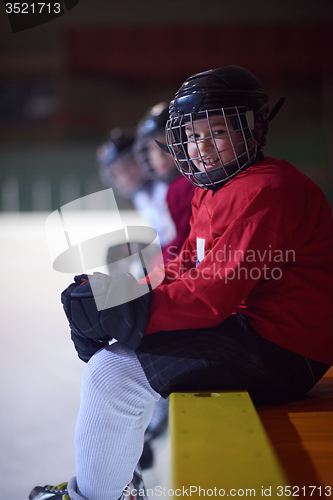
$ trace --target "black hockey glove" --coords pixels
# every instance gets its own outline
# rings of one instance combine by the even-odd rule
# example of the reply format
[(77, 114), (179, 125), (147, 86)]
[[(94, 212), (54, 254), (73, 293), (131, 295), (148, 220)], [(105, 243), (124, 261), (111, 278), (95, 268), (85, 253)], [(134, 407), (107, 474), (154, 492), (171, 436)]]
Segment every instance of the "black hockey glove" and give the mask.
[(102, 341), (95, 339), (90, 339), (82, 337), (81, 335), (77, 333), (71, 328), (71, 338), (73, 342), (79, 358), (84, 362), (88, 362), (91, 357), (99, 350), (106, 345), (108, 338), (106, 341)]
[(61, 294), (61, 299), (65, 313), (69, 322), (71, 330), (71, 338), (73, 342), (79, 358), (83, 361), (88, 362), (92, 355), (96, 353), (99, 349), (105, 345), (109, 339), (109, 337), (105, 337), (103, 340), (99, 339), (93, 339), (87, 338), (80, 333), (75, 327), (72, 321), (71, 310), (71, 292), (77, 287), (83, 283), (83, 282), (88, 280), (88, 275), (82, 274), (84, 275), (76, 276), (74, 278), (74, 282)]
[[(126, 301), (119, 305), (98, 310), (96, 305), (95, 298), (107, 305), (111, 297), (122, 295), (129, 296), (128, 292), (135, 290), (138, 296), (143, 286), (145, 292), (147, 285), (139, 284), (135, 278), (127, 272), (113, 277), (99, 273), (95, 273), (88, 278), (93, 281), (94, 297), (89, 281), (86, 281), (87, 275), (76, 276), (73, 283), (63, 292), (61, 298), (65, 313), (68, 319), (77, 350), (82, 349), (79, 339), (87, 339), (105, 343), (113, 338), (117, 339), (133, 349), (137, 349), (140, 345), (144, 336), (148, 320), (151, 300), (151, 293), (146, 293), (130, 301)], [(83, 345), (88, 349), (87, 357), (94, 346), (90, 341), (88, 345)], [(96, 352), (102, 345), (96, 346)]]

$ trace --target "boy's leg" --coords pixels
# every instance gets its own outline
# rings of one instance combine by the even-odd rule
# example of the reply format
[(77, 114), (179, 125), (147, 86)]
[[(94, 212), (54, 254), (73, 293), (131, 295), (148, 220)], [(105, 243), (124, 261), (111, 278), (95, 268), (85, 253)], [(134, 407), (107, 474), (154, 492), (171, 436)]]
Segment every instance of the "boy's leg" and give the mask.
[(281, 398), (297, 397), (307, 392), (326, 371), (329, 366), (314, 362), (271, 343), (259, 336), (242, 315), (233, 315), (216, 328), (171, 332), (161, 332), (147, 336), (137, 353), (119, 343), (97, 352), (88, 363), (83, 376), (81, 404), (76, 431), (77, 469), (77, 492), (89, 500), (115, 500), (119, 498), (124, 487), (131, 481), (134, 469), (141, 455), (145, 429), (149, 422), (154, 404), (161, 395), (167, 397), (172, 391), (197, 390), (248, 390), (258, 401), (262, 398), (276, 401)]
[(137, 354), (151, 386), (165, 398), (172, 392), (207, 390), (247, 390), (255, 403), (275, 403), (285, 399), (293, 399), (303, 396), (328, 370), (329, 366), (306, 358), (270, 342), (259, 335), (251, 326), (246, 317), (238, 314), (233, 314), (218, 326), (212, 328), (162, 332), (146, 336)]
[(116, 343), (96, 353), (90, 360), (85, 368), (82, 381), (81, 404), (77, 422), (75, 438), (76, 451), (77, 493), (90, 500), (116, 500), (121, 496), (123, 488), (131, 482), (134, 469), (142, 453), (144, 432), (149, 423), (153, 410), (154, 404), (160, 397), (151, 387), (134, 351), (119, 343)]

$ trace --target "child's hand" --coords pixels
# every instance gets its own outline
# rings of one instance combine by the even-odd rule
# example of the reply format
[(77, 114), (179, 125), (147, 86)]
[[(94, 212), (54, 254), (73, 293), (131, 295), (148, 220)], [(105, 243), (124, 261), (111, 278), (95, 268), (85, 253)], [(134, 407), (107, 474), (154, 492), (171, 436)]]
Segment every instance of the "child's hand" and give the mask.
[[(62, 292), (61, 299), (72, 333), (72, 338), (80, 355), (86, 357), (97, 347), (93, 342), (105, 343), (114, 338), (133, 349), (137, 349), (141, 343), (144, 336), (149, 315), (151, 296), (146, 284), (139, 284), (135, 278), (127, 272), (113, 277), (99, 273), (95, 273), (91, 276), (83, 275), (75, 277), (75, 282)], [(87, 354), (80, 354), (79, 349), (88, 350)], [(136, 297), (131, 300), (125, 300), (130, 297)], [(119, 303), (116, 305), (110, 306), (110, 304)], [(97, 309), (96, 301), (99, 305)]]

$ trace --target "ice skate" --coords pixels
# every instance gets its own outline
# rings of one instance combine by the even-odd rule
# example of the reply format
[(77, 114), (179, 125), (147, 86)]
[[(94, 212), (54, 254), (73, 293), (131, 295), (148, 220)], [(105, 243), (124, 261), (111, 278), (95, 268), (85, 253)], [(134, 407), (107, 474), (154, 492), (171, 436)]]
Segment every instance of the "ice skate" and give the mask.
[(43, 486), (45, 487), (39, 486), (34, 487), (29, 496), (29, 500), (48, 500), (46, 499), (55, 500), (70, 500), (67, 489), (68, 481), (55, 486), (47, 485)]

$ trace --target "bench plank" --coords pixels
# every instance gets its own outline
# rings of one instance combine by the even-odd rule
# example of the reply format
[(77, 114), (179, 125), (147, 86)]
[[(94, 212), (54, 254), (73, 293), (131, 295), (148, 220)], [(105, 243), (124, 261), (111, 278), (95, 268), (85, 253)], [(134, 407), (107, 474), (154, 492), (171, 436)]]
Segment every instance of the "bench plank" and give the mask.
[[(288, 476), (290, 484), (308, 487), (312, 485), (322, 486), (322, 499), (324, 496), (325, 486), (331, 486), (333, 496), (333, 366), (327, 373), (304, 398), (275, 406), (264, 406), (257, 408), (259, 416), (272, 443), (280, 461)], [(316, 498), (314, 493), (311, 498)]]
[(194, 498), (204, 496), (203, 491), (199, 494), (199, 487), (207, 492), (208, 489), (223, 488), (228, 496), (231, 489), (242, 490), (256, 490), (243, 495), (276, 498), (277, 486), (285, 487), (288, 483), (270, 442), (249, 395), (245, 390), (213, 393), (206, 392), (190, 393), (173, 393), (170, 397), (170, 414), (171, 462), (172, 486), (174, 490), (193, 487), (198, 487), (197, 494), (190, 494)]

